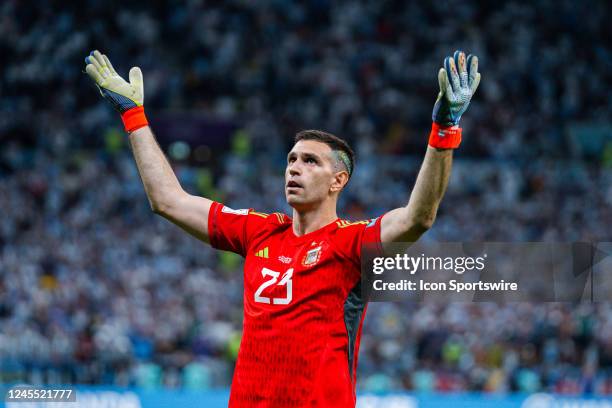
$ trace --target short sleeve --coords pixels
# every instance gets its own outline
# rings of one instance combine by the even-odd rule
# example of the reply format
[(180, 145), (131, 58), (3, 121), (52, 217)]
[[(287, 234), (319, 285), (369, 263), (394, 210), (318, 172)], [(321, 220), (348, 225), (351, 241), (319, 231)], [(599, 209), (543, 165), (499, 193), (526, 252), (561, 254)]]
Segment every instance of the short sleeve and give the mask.
[(340, 221), (339, 228), (336, 240), (338, 250), (342, 258), (349, 260), (357, 265), (361, 262), (362, 251), (366, 248), (378, 252), (382, 252), (381, 241), (381, 220), (384, 215), (370, 220), (352, 222)]
[(252, 209), (232, 209), (217, 202), (213, 202), (209, 214), (208, 223), (208, 227), (210, 243), (213, 248), (233, 252), (243, 256), (248, 252), (249, 244), (254, 234), (262, 228), (266, 224), (267, 214), (257, 212)]

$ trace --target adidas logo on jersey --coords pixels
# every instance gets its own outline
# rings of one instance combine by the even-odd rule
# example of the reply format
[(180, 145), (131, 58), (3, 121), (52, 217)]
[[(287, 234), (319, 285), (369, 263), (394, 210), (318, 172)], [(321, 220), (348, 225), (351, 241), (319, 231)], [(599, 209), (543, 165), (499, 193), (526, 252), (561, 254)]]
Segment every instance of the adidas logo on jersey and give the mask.
[(269, 248), (267, 247), (264, 248), (256, 252), (255, 255), (256, 257), (269, 258)]

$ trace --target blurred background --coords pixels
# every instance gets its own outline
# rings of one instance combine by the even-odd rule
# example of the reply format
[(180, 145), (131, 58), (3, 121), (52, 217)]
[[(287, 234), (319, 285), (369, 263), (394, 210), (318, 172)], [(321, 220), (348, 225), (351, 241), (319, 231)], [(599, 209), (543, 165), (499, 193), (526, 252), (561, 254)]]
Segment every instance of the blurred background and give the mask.
[[(433, 104), (438, 91), (437, 72), (445, 57), (458, 48), (479, 56), (482, 83), (462, 121), (464, 142), (456, 154), (452, 178), (435, 225), (422, 239), (446, 241), (612, 241), (612, 3), (605, 1), (478, 2), (474, 1), (262, 1), (112, 2), (89, 0), (73, 3), (2, 1), (0, 8), (0, 192), (0, 383), (71, 383), (164, 390), (173, 389), (205, 390), (229, 387), (242, 332), (242, 258), (213, 250), (151, 212), (118, 117), (84, 73), (84, 58), (94, 48), (106, 53), (122, 76), (135, 64), (143, 69), (147, 115), (185, 190), (240, 208), (290, 212), (283, 195), (283, 173), (286, 155), (298, 130), (312, 128), (327, 130), (348, 140), (357, 152), (356, 172), (342, 198), (339, 216), (350, 219), (369, 218), (406, 203), (426, 148)], [(363, 392), (471, 391), (497, 394), (541, 392), (603, 396), (612, 394), (612, 304), (463, 304), (433, 305), (378, 303), (369, 305), (359, 358), (358, 389)]]

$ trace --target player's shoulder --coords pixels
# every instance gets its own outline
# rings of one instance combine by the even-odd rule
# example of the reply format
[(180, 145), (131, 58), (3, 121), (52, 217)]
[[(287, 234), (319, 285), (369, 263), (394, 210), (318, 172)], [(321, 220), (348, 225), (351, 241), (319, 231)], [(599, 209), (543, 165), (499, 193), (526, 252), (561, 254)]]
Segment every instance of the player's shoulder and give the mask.
[(292, 222), (291, 218), (285, 214), (279, 212), (267, 213), (256, 211), (249, 208), (248, 215), (256, 219), (259, 219), (266, 224), (269, 224), (279, 226), (289, 224)]
[(373, 225), (379, 217), (375, 218), (353, 221), (344, 219), (340, 219), (336, 221), (337, 228), (340, 230), (347, 229), (345, 230), (358, 229), (363, 229)]
[(377, 218), (372, 218), (374, 219), (369, 219), (353, 221), (344, 219), (340, 219), (335, 222), (336, 226), (335, 230), (337, 234), (345, 235), (346, 234), (354, 234), (359, 233), (363, 231), (367, 228), (373, 226), (376, 222)]
[(274, 212), (270, 213), (262, 212), (252, 208), (240, 209), (232, 209), (224, 205), (220, 212), (225, 213), (223, 218), (229, 222), (238, 222), (244, 227), (245, 231), (249, 237), (262, 237), (277, 234), (288, 228), (292, 222), (291, 218), (285, 214), (278, 212)]
[(363, 243), (375, 242), (379, 240), (379, 234), (376, 226), (380, 224), (376, 221), (380, 218), (377, 218), (353, 221), (344, 219), (336, 220), (335, 227), (330, 233), (330, 237), (333, 243), (336, 251), (340, 257), (356, 262), (361, 253)]
[(284, 214), (279, 212), (267, 213), (257, 211), (250, 209), (248, 215), (249, 219), (248, 219), (246, 228), (252, 238), (256, 241), (260, 239), (270, 239), (273, 237), (280, 237), (291, 225), (291, 218)]
[(222, 204), (219, 204), (221, 213), (237, 216), (246, 216), (250, 219), (259, 221), (262, 223), (266, 223), (275, 224), (279, 225), (291, 222), (291, 218), (284, 214), (279, 212), (267, 213), (254, 210), (256, 209), (250, 208), (234, 209)]
[(336, 221), (337, 228), (340, 229), (353, 228), (361, 226), (362, 229), (364, 225), (365, 225), (369, 224), (371, 220), (364, 220), (352, 221), (344, 219), (340, 219)]

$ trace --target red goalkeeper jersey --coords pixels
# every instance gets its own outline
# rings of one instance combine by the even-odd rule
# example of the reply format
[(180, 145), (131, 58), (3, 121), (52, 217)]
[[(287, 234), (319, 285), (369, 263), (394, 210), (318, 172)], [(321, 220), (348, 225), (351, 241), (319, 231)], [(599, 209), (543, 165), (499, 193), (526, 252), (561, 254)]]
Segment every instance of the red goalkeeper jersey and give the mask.
[(218, 203), (213, 203), (208, 220), (210, 243), (215, 248), (234, 252), (245, 257), (244, 276), (244, 311), (243, 334), (231, 388), (230, 407), (352, 407), (356, 404), (355, 391), (357, 358), (361, 328), (366, 309), (360, 288), (360, 260), (362, 243), (380, 243), (380, 218), (365, 221), (349, 222), (339, 219), (313, 232), (300, 236), (293, 234), (291, 217), (281, 213), (265, 214), (249, 210), (233, 210)]

